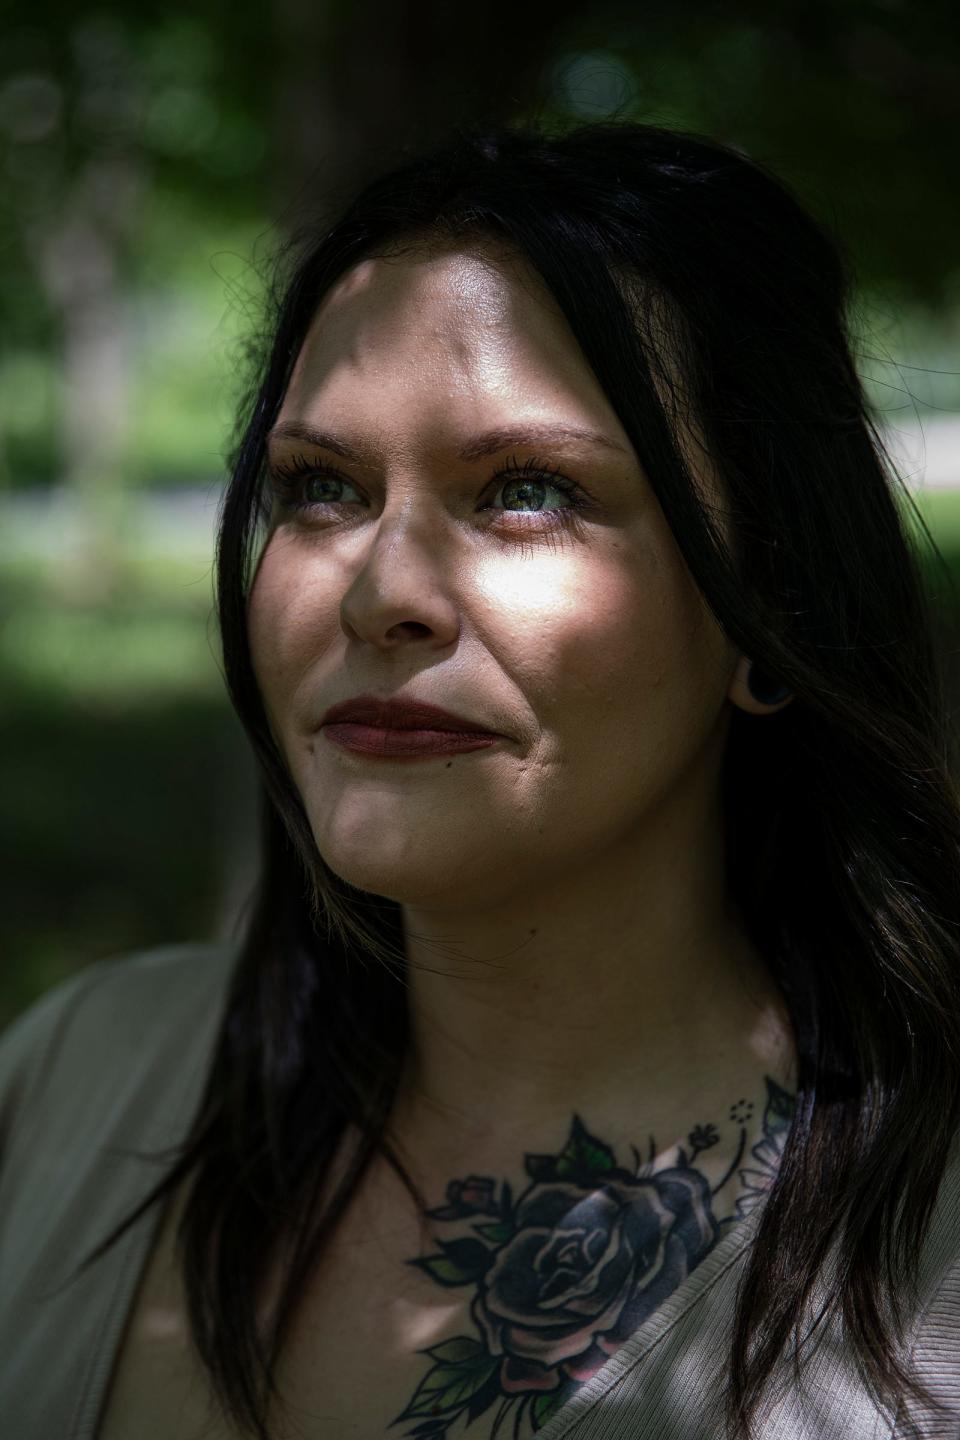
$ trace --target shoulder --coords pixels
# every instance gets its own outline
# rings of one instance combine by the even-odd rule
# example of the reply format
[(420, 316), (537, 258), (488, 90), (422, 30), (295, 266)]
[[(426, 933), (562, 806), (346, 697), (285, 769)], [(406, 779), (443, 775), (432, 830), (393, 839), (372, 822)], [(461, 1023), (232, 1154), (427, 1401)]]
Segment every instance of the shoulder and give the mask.
[[(130, 1223), (131, 1214), (160, 1177), (157, 1169), (182, 1142), (206, 1077), (233, 967), (231, 946), (176, 945), (99, 961), (48, 991), (0, 1034), (0, 1408), (19, 1436), (93, 1434), (91, 1399), (98, 1394), (100, 1368), (108, 1360), (150, 1243), (158, 1211), (152, 1207)], [(121, 1222), (130, 1226), (92, 1266), (80, 1268)]]
[(147, 1075), (207, 1035), (218, 1017), (232, 970), (235, 948), (228, 944), (170, 945), (98, 961), (46, 992), (0, 1033), (0, 1146), (5, 1146), (23, 1116), (36, 1113), (50, 1099), (70, 1110), (81, 1095), (108, 1090), (120, 1080), (128, 1093)]

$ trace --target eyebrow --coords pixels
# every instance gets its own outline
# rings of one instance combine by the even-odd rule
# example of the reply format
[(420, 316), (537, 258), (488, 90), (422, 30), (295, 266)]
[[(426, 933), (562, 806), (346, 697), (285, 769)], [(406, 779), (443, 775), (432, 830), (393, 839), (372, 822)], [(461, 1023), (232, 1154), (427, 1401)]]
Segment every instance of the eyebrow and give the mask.
[[(475, 436), (458, 451), (460, 460), (469, 461), (498, 453), (511, 446), (528, 446), (575, 441), (589, 442), (621, 454), (629, 453), (621, 445), (600, 432), (581, 427), (558, 424), (529, 424), (521, 426), (491, 429)], [(291, 439), (329, 450), (345, 458), (361, 464), (365, 458), (357, 449), (333, 434), (298, 421), (277, 423), (268, 436), (268, 442)]]

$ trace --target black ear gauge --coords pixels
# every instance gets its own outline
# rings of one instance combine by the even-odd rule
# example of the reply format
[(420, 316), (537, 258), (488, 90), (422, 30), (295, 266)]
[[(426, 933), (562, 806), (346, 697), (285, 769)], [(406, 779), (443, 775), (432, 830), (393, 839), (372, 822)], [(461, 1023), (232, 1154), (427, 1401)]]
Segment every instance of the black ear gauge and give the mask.
[(788, 697), (791, 693), (790, 689), (784, 682), (762, 670), (755, 662), (751, 662), (747, 674), (747, 684), (752, 696), (760, 703), (769, 704), (778, 703)]

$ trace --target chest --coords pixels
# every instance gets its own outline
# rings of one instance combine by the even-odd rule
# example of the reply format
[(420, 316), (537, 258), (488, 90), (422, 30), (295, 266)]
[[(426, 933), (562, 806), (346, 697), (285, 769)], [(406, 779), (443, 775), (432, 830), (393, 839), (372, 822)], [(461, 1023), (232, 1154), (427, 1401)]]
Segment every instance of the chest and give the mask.
[[(646, 1322), (714, 1247), (721, 1234), (705, 1177), (670, 1169), (653, 1178), (607, 1180), (598, 1185), (552, 1179), (532, 1182), (505, 1211), (493, 1195), (492, 1182), (472, 1175), (420, 1224), (406, 1191), (388, 1166), (366, 1177), (311, 1278), (274, 1377), (284, 1404), (271, 1415), (271, 1440), (405, 1440), (410, 1437), (529, 1440)], [(182, 1195), (167, 1208), (130, 1314), (106, 1400), (98, 1440), (242, 1440), (217, 1407), (190, 1338), (185, 1297), (174, 1242)], [(281, 1265), (269, 1268), (261, 1314), (277, 1299)]]
[[(403, 1440), (431, 1419), (450, 1422), (442, 1434), (480, 1440), (507, 1433), (525, 1437), (534, 1433), (532, 1409), (535, 1404), (541, 1426), (551, 1407), (507, 1362), (498, 1343), (478, 1317), (479, 1285), (443, 1285), (416, 1262), (438, 1249), (408, 1221), (381, 1222), (373, 1234), (361, 1206), (346, 1221), (314, 1278), (278, 1365), (276, 1380), (286, 1407), (270, 1413), (271, 1440)], [(164, 1217), (131, 1310), (102, 1413), (99, 1440), (242, 1440), (214, 1401), (204, 1370), (190, 1343), (185, 1297), (173, 1245), (176, 1205)], [(578, 1386), (562, 1375), (564, 1399)]]

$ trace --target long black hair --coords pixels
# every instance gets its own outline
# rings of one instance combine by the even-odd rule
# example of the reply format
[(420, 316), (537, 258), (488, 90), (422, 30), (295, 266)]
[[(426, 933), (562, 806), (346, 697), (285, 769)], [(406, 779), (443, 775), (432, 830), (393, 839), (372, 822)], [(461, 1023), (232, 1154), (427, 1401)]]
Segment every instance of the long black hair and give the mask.
[[(250, 661), (246, 605), (270, 510), (264, 473), (264, 444), (310, 321), (333, 282), (360, 259), (438, 240), (492, 241), (525, 256), (553, 294), (635, 449), (693, 577), (719, 623), (741, 652), (790, 686), (796, 700), (772, 717), (734, 713), (723, 764), (728, 886), (787, 1001), (798, 1048), (796, 1103), (784, 1154), (742, 1276), (730, 1342), (726, 1418), (729, 1434), (747, 1436), (766, 1383), (788, 1344), (801, 1354), (808, 1303), (833, 1245), (841, 1257), (828, 1292), (867, 1384), (883, 1406), (929, 1397), (896, 1352), (924, 1240), (960, 1118), (960, 805), (953, 781), (945, 696), (918, 559), (907, 533), (898, 479), (870, 415), (852, 355), (853, 274), (839, 244), (767, 168), (706, 137), (643, 124), (611, 121), (551, 131), (540, 125), (467, 126), (364, 186), (334, 223), (323, 224), (285, 253), (270, 336), (240, 419), (217, 540), (217, 596), (226, 681), (262, 773), (262, 873), (242, 934), (206, 1087), (176, 1165), (85, 1263), (184, 1178), (191, 1182), (177, 1234), (192, 1335), (225, 1409), (244, 1432), (265, 1440), (277, 1358), (325, 1244), (378, 1151), (395, 1167), (421, 1210), (427, 1206), (386, 1136), (408, 1034), (400, 905), (346, 885), (319, 855), (301, 798), (270, 733)], [(724, 481), (732, 538), (726, 539), (684, 456), (681, 433), (695, 433)], [(266, 1327), (255, 1312), (267, 1258), (285, 1244), (285, 1285)], [(322, 1183), (345, 1134), (358, 1140), (338, 1189), (321, 1204)]]

